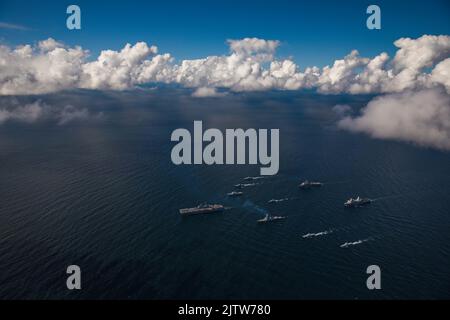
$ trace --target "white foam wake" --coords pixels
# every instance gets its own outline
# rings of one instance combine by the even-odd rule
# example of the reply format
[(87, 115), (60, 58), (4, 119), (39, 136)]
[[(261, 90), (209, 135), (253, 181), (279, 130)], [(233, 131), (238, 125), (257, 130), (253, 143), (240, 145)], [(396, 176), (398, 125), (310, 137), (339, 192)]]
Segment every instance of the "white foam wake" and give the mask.
[(315, 233), (308, 233), (303, 235), (302, 238), (311, 238), (318, 237), (322, 236), (327, 235), (333, 232), (333, 230), (326, 230), (328, 231), (324, 231)]
[(277, 203), (287, 201), (291, 199), (288, 198), (284, 198), (280, 199), (272, 199), (267, 202), (269, 203)]
[(257, 180), (263, 179), (266, 177), (257, 176), (255, 177), (246, 177), (242, 180), (248, 181)]
[(359, 240), (352, 242), (346, 242), (343, 244), (339, 246), (342, 248), (346, 248), (352, 246), (358, 245), (368, 241), (371, 239), (369, 238), (365, 239)]

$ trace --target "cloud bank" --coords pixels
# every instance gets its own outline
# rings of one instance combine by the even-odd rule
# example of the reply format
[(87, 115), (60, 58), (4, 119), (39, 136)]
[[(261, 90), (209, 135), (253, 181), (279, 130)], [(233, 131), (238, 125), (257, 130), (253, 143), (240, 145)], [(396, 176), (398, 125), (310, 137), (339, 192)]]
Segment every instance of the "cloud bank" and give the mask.
[(46, 104), (40, 100), (35, 101), (35, 102), (23, 105), (18, 104), (15, 100), (8, 104), (8, 107), (0, 107), (0, 125), (9, 121), (14, 122), (26, 123), (30, 124), (45, 120), (55, 122), (59, 125), (63, 125), (75, 121), (99, 119), (103, 116), (102, 113), (92, 114), (94, 113), (89, 112), (87, 108), (81, 108), (68, 105), (62, 107), (58, 107)]
[(251, 38), (227, 41), (230, 49), (229, 54), (220, 56), (209, 56), (201, 59), (183, 60), (177, 64), (170, 53), (159, 54), (157, 46), (150, 46), (143, 42), (139, 42), (134, 45), (127, 44), (121, 51), (105, 50), (93, 61), (89, 61), (89, 52), (78, 46), (69, 47), (50, 38), (40, 42), (35, 46), (25, 45), (16, 47), (0, 46), (0, 95), (21, 95), (46, 93), (76, 88), (122, 90), (148, 83), (172, 83), (199, 90), (199, 94), (207, 88), (211, 92), (217, 92), (215, 88), (224, 88), (235, 92), (244, 91), (314, 89), (322, 93), (348, 93), (352, 94), (401, 92), (405, 90), (420, 89), (442, 86), (450, 93), (450, 37), (445, 35), (425, 35), (417, 39), (401, 38), (393, 43), (398, 49), (392, 59), (384, 52), (372, 58), (361, 57), (356, 49), (341, 59), (336, 60), (332, 65), (321, 68), (313, 66), (301, 70), (297, 64), (290, 59), (276, 59), (276, 51), (280, 44), (280, 41)]
[(203, 98), (204, 97), (221, 97), (225, 95), (224, 93), (218, 92), (216, 88), (200, 87), (199, 88), (195, 90), (192, 94), (193, 97)]
[(426, 89), (418, 91), (408, 91), (401, 93), (390, 94), (374, 98), (362, 111), (360, 116), (353, 118), (348, 116), (339, 121), (338, 126), (343, 129), (349, 130), (355, 132), (364, 132), (375, 138), (386, 139), (390, 139), (415, 143), (422, 146), (435, 148), (443, 150), (450, 150), (450, 97), (447, 93), (440, 89)]
[[(103, 50), (96, 59), (91, 59), (88, 51), (78, 46), (69, 47), (51, 38), (32, 45), (24, 45), (16, 47), (0, 46), (0, 95), (19, 95), (42, 94), (77, 88), (108, 90), (124, 90), (150, 83), (176, 84), (193, 89), (192, 96), (198, 98), (223, 96), (228, 92), (313, 89), (322, 94), (383, 94), (370, 102), (357, 117), (350, 117), (351, 109), (343, 104), (332, 109), (342, 118), (338, 124), (340, 128), (354, 132), (364, 132), (375, 138), (393, 139), (450, 151), (450, 35), (424, 35), (416, 39), (402, 38), (393, 42), (397, 50), (392, 59), (385, 51), (374, 57), (361, 57), (358, 51), (354, 50), (344, 57), (322, 68), (311, 66), (302, 70), (292, 59), (277, 59), (276, 52), (280, 45), (280, 41), (249, 38), (238, 40), (228, 40), (229, 53), (221, 56), (210, 56), (199, 59), (177, 61), (168, 53), (160, 54), (157, 47), (140, 42), (133, 45), (127, 44), (119, 51)], [(87, 109), (70, 106), (59, 108), (38, 101), (32, 104), (22, 105), (12, 104), (7, 107), (0, 107), (0, 124), (9, 121), (32, 123), (45, 119), (51, 119), (61, 125), (75, 120), (95, 118)]]

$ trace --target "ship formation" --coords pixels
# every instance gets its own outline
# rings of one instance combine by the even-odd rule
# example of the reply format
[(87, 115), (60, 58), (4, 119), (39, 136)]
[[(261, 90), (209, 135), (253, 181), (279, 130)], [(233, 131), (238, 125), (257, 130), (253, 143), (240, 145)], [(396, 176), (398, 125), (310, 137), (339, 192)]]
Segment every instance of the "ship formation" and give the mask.
[[(183, 216), (187, 216), (203, 214), (210, 214), (222, 212), (228, 208), (221, 204), (202, 203), (194, 207), (179, 209), (179, 213)], [(263, 179), (266, 177), (246, 177), (242, 179), (247, 183), (240, 183), (233, 186), (236, 189), (226, 194), (228, 198), (235, 198), (244, 196), (242, 189), (258, 185), (257, 180)], [(354, 198), (351, 198), (344, 202), (344, 206), (348, 208), (356, 208), (368, 205), (375, 200), (358, 196)], [(324, 183), (316, 181), (303, 180), (297, 187), (303, 190), (308, 190), (323, 187)], [(260, 224), (286, 220), (286, 216), (273, 215), (266, 212), (264, 218), (255, 221)], [(277, 203), (290, 200), (290, 198), (285, 198), (281, 199), (272, 199), (267, 202), (270, 204), (277, 204)]]

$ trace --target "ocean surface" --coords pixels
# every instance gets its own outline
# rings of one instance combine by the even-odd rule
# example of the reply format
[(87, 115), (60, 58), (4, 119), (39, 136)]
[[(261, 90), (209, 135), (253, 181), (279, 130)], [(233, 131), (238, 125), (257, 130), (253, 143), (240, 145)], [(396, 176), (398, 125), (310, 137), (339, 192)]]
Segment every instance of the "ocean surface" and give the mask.
[[(85, 107), (103, 113), (102, 119), (58, 125), (49, 121), (31, 124), (5, 123), (0, 126), (0, 299), (362, 299), (450, 299), (450, 154), (399, 142), (373, 139), (365, 135), (346, 132), (336, 128), (337, 115), (332, 111), (333, 105), (347, 103), (353, 107), (356, 114), (372, 97), (325, 96), (308, 93), (233, 94), (220, 98), (194, 99), (184, 90), (167, 88), (160, 93), (151, 89), (118, 93), (79, 91), (36, 97), (22, 97), (21, 103), (38, 98), (51, 105), (68, 104)], [(193, 120), (202, 120), (204, 128), (280, 128), (280, 170), (278, 175), (254, 181), (256, 185), (243, 188), (243, 198), (230, 199), (225, 196), (245, 177), (259, 175), (259, 165), (205, 166), (174, 166), (170, 159), (172, 131), (178, 128), (193, 130)], [(233, 208), (213, 215), (181, 217), (177, 209), (195, 206), (201, 202), (220, 203)], [(69, 292), (66, 287), (66, 267), (73, 264), (80, 265), (82, 272), (82, 290)], [(366, 269), (370, 264), (381, 267), (381, 290), (368, 290)], [(343, 206), (345, 200), (358, 195), (376, 200), (364, 208), (348, 209)], [(300, 190), (297, 185), (304, 179), (324, 182), (322, 189)], [(288, 217), (275, 223), (257, 224), (265, 212)], [(267, 203), (272, 199), (286, 199), (274, 204)]]

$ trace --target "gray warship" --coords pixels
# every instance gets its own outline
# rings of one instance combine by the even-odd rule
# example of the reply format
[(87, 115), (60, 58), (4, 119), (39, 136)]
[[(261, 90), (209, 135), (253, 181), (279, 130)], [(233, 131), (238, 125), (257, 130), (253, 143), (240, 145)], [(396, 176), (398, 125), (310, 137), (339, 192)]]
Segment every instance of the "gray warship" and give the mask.
[(223, 205), (219, 204), (208, 204), (204, 203), (192, 208), (188, 208), (180, 209), (179, 212), (182, 216), (186, 216), (200, 214), (207, 214), (219, 212), (223, 211), (225, 208)]
[(308, 189), (314, 187), (320, 187), (324, 184), (320, 182), (311, 182), (307, 180), (305, 180), (298, 186), (303, 189)]
[(357, 198), (351, 198), (344, 203), (344, 206), (349, 207), (357, 207), (365, 205), (370, 204), (373, 200), (366, 198), (362, 198), (358, 196)]

